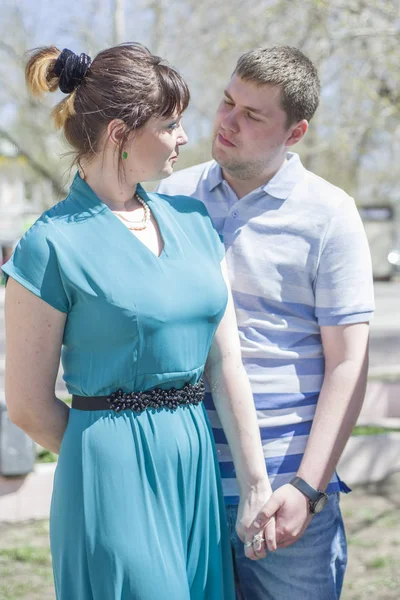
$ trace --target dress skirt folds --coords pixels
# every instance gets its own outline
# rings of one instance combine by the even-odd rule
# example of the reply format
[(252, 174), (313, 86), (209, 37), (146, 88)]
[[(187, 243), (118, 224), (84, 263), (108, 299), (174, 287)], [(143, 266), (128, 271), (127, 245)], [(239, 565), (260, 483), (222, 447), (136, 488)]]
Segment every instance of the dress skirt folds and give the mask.
[(87, 600), (234, 600), (230, 545), (225, 528), (223, 504), (208, 423), (202, 405), (168, 410), (114, 413), (110, 411), (88, 411), (71, 410), (69, 422), (63, 440), (56, 472), (51, 510), (51, 544), (57, 599)]
[[(107, 396), (120, 389), (125, 393), (184, 388), (186, 383), (196, 384), (202, 376), (215, 331), (226, 309), (227, 291), (219, 265), (225, 250), (202, 203), (192, 198), (147, 194), (140, 185), (137, 191), (147, 201), (161, 233), (164, 248), (158, 257), (133, 235), (77, 174), (67, 198), (42, 215), (23, 237), (3, 271), (66, 316), (62, 350), (63, 375), (70, 394), (88, 398)], [(147, 409), (142, 412), (72, 409), (62, 442), (54, 483), (50, 525), (50, 536), (57, 600), (234, 600), (232, 561), (218, 470), (210, 429), (203, 405), (192, 404), (175, 409)]]

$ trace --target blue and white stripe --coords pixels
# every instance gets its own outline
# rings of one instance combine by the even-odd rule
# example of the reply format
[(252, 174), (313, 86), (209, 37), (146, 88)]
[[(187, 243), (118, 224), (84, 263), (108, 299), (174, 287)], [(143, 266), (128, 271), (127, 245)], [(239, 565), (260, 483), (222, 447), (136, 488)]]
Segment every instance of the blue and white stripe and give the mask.
[[(172, 195), (190, 195), (198, 198), (205, 203), (226, 248), (226, 257), (236, 310), (243, 360), (252, 387), (267, 467), (273, 489), (288, 482), (300, 465), (311, 428), (324, 376), (324, 359), (320, 326), (338, 325), (368, 321), (374, 310), (372, 277), (369, 250), (362, 224), (353, 200), (341, 190), (306, 170), (296, 154), (289, 154), (286, 163), (269, 182), (239, 200), (222, 175), (220, 167), (213, 161), (178, 172), (160, 184), (157, 192)], [(231, 455), (210, 395), (207, 394), (205, 402), (215, 439), (227, 503), (238, 502), (238, 489)], [(327, 491), (338, 491), (342, 485), (335, 473)]]

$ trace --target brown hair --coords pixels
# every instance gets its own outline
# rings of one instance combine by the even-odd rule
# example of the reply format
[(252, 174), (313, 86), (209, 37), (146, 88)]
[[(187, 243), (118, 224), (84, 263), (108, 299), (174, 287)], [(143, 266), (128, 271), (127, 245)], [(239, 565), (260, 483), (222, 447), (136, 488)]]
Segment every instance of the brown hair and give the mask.
[[(75, 152), (74, 164), (79, 164), (82, 157), (88, 157), (98, 152), (102, 136), (109, 122), (115, 119), (121, 119), (126, 127), (118, 148), (120, 162), (123, 147), (131, 134), (142, 127), (152, 117), (168, 118), (176, 112), (183, 112), (189, 104), (190, 96), (186, 82), (178, 72), (139, 43), (126, 43), (101, 51), (91, 63), (88, 55), (80, 55), (87, 59), (84, 75), (80, 74), (78, 79), (71, 73), (73, 90), (53, 109), (52, 114), (57, 128), (62, 128), (67, 140)], [(79, 57), (66, 49), (62, 52), (54, 46), (35, 49), (29, 59), (25, 71), (27, 85), (32, 94), (40, 96), (47, 92), (55, 92), (60, 84), (60, 56), (70, 53), (79, 62)]]
[(268, 48), (261, 48), (248, 52), (240, 57), (235, 68), (233, 75), (238, 75), (242, 80), (254, 82), (259, 85), (269, 84), (281, 87), (281, 105), (287, 116), (287, 127), (305, 118), (309, 122), (319, 105), (320, 84), (316, 68), (308, 58), (299, 49), (288, 46), (275, 46)]

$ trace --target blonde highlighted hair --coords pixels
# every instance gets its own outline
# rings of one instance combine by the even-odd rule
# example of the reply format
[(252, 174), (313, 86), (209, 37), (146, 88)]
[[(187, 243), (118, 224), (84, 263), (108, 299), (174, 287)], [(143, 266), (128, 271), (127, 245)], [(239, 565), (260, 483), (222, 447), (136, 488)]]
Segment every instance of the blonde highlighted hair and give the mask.
[[(59, 77), (55, 74), (54, 69), (56, 62), (62, 52), (54, 46), (35, 49), (32, 53), (25, 68), (25, 77), (27, 86), (32, 95), (38, 97), (43, 97), (46, 93), (58, 91), (59, 85)], [(75, 90), (55, 106), (52, 111), (52, 117), (57, 129), (62, 129), (68, 118), (75, 115), (74, 101), (76, 92)]]

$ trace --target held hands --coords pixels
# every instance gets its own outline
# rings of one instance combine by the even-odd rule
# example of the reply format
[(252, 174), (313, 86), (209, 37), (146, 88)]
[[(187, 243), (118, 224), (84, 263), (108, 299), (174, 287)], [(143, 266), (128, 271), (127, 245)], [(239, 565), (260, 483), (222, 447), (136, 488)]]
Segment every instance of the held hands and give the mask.
[(268, 501), (272, 498), (272, 490), (267, 480), (241, 494), (236, 525), (236, 531), (240, 539), (244, 544), (246, 557), (255, 560), (265, 557), (268, 551), (273, 551), (276, 549), (275, 533), (275, 516), (265, 519), (263, 515), (259, 518), (258, 515), (262, 515), (264, 508), (268, 505)]
[[(308, 499), (298, 490), (293, 486), (289, 484), (284, 485), (273, 492), (268, 484), (261, 489), (252, 490), (242, 496), (240, 501), (236, 526), (237, 533), (245, 547), (245, 554), (249, 559), (257, 560), (266, 556), (267, 552), (272, 552), (279, 548), (289, 547), (301, 537), (311, 521), (312, 517), (310, 512)], [(256, 510), (263, 498), (267, 499), (261, 509)]]
[[(271, 520), (275, 518), (276, 548), (284, 548), (290, 546), (301, 537), (311, 521), (312, 517), (309, 507), (309, 501), (300, 491), (290, 484), (285, 484), (274, 492), (257, 516), (256, 521), (264, 525), (265, 538), (269, 529)], [(268, 550), (273, 550), (268, 547)]]

